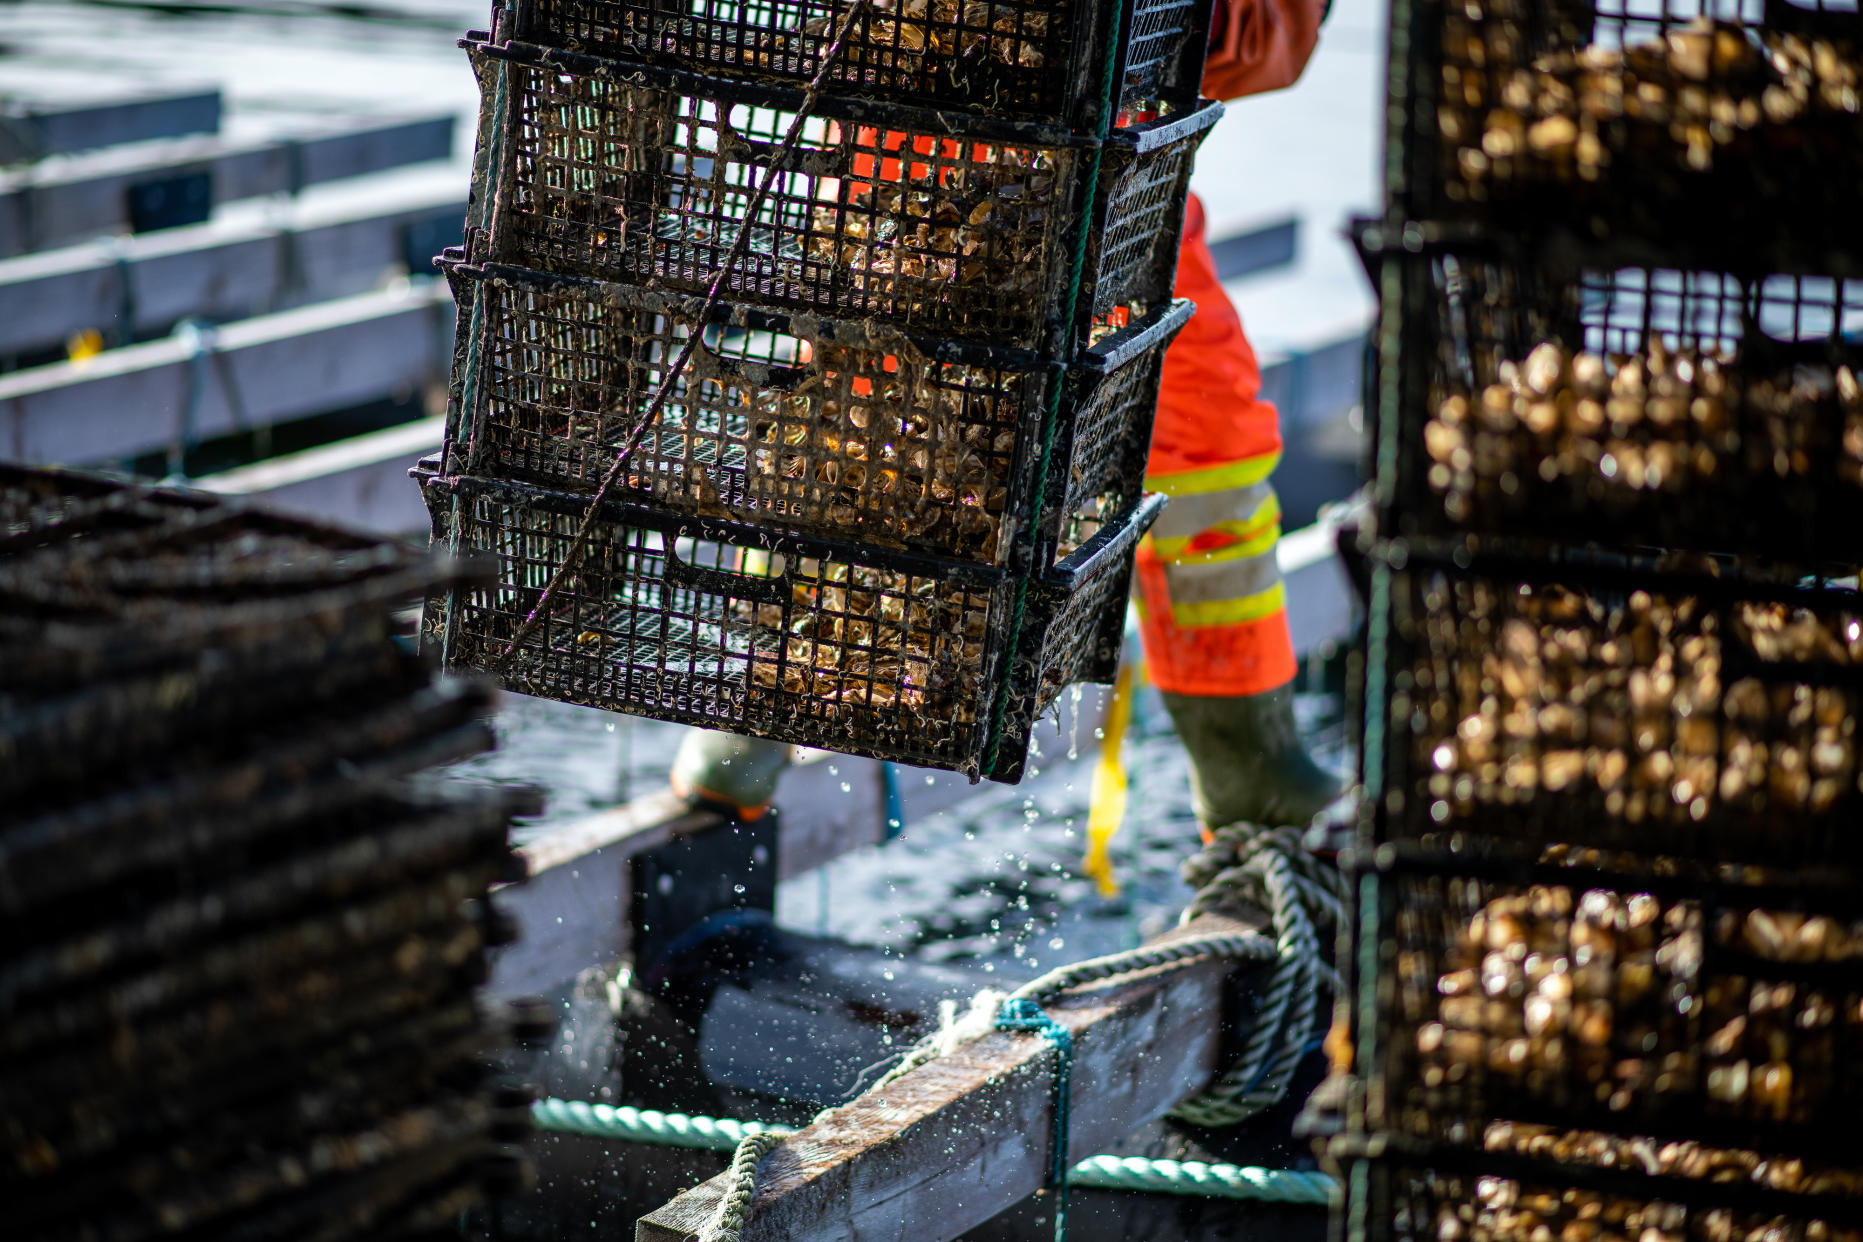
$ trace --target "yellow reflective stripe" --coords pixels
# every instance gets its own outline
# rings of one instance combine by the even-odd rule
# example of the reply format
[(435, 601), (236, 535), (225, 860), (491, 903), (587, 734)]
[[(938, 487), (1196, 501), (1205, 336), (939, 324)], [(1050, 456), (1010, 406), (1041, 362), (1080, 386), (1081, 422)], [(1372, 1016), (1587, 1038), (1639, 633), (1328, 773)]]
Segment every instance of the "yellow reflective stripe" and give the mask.
[[(1151, 530), (1154, 536), (1173, 537), (1192, 536), (1221, 522), (1245, 522), (1266, 516), (1268, 503), (1275, 495), (1271, 481), (1263, 480), (1247, 487), (1171, 498)], [(1273, 512), (1278, 513), (1278, 500)]]
[(1275, 522), (1266, 529), (1246, 536), (1227, 528), (1229, 524), (1215, 529), (1238, 535), (1236, 542), (1200, 552), (1188, 553), (1183, 550), (1191, 541), (1186, 539), (1157, 541), (1155, 551), (1168, 566), (1188, 566), (1217, 563), (1250, 557), (1273, 550), (1281, 534), (1279, 523)]
[(1278, 464), (1281, 457), (1280, 449), (1272, 452), (1215, 467), (1183, 472), (1148, 474), (1145, 480), (1145, 488), (1171, 496), (1199, 495), (1210, 492), (1247, 487), (1266, 478)]
[[(1160, 535), (1155, 528), (1151, 535), (1154, 550), (1161, 559), (1175, 563), (1192, 563), (1200, 560), (1227, 559), (1261, 550), (1264, 541), (1270, 545), (1279, 537), (1281, 513), (1277, 498), (1271, 491), (1255, 511), (1245, 519), (1217, 521), (1184, 536), (1170, 537)], [(1240, 542), (1197, 553), (1188, 552), (1190, 544), (1206, 533), (1228, 534)]]
[(1173, 621), (1181, 628), (1209, 628), (1239, 624), (1259, 620), (1285, 609), (1284, 583), (1277, 581), (1271, 588), (1260, 593), (1235, 599), (1188, 604), (1172, 604)]
[(1174, 605), (1208, 602), (1225, 602), (1263, 592), (1280, 579), (1277, 556), (1271, 544), (1267, 550), (1252, 556), (1214, 562), (1168, 565), (1163, 568), (1166, 586)]

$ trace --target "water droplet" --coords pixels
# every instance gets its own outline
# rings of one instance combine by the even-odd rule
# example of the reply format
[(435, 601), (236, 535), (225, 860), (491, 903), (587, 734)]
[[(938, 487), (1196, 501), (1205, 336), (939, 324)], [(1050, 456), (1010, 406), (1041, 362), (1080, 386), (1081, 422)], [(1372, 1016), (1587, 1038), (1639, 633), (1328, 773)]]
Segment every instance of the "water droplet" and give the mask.
[(733, 885), (733, 892), (740, 895), (744, 894), (746, 891), (746, 887), (742, 884)]
[(840, 790), (844, 793), (851, 793), (851, 784), (845, 780), (840, 783)]

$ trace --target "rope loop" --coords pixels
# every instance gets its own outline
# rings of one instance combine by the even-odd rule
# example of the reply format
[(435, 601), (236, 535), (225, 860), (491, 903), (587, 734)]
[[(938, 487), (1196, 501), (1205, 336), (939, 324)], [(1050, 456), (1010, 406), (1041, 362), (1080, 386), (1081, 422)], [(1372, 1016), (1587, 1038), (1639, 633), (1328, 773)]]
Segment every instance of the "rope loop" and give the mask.
[(1052, 1093), (1052, 1115), (1048, 1185), (1055, 1193), (1054, 1236), (1058, 1242), (1065, 1242), (1068, 1198), (1068, 1152), (1070, 1132), (1071, 1078), (1073, 1039), (1071, 1032), (1049, 1015), (1038, 1001), (1028, 996), (1012, 995), (1004, 999), (996, 1020), (997, 1029), (1040, 1035), (1055, 1047), (1057, 1054)]
[(1279, 1103), (1309, 1046), (1321, 986), (1338, 988), (1338, 975), (1326, 960), (1318, 928), (1343, 917), (1344, 885), (1335, 867), (1301, 847), (1299, 829), (1238, 823), (1215, 830), (1206, 846), (1183, 865), (1183, 877), (1199, 889), (1183, 916), (1185, 922), (1207, 912), (1250, 907), (1268, 912), (1274, 933), (1275, 963), (1257, 996), (1254, 1021), (1241, 1056), (1210, 1088), (1178, 1104), (1171, 1115), (1192, 1124), (1212, 1127), (1238, 1124)]

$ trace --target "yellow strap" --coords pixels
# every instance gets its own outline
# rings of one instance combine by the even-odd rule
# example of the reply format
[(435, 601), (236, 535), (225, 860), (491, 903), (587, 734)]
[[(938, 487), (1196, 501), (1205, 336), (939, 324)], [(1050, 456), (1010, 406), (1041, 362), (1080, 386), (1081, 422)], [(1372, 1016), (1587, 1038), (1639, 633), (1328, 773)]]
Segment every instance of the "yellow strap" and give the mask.
[(1145, 488), (1171, 496), (1185, 496), (1248, 487), (1267, 477), (1279, 463), (1282, 452), (1278, 449), (1272, 452), (1213, 467), (1190, 471), (1148, 474), (1145, 479)]
[(1261, 619), (1284, 609), (1285, 605), (1284, 583), (1277, 581), (1273, 587), (1259, 593), (1232, 599), (1172, 605), (1172, 617), (1177, 626), (1184, 628), (1211, 628), (1245, 623)]
[(1135, 660), (1119, 670), (1103, 727), (1101, 749), (1094, 769), (1087, 834), (1087, 848), (1082, 864), (1082, 873), (1095, 881), (1100, 896), (1108, 898), (1118, 895), (1120, 890), (1108, 848), (1123, 819), (1127, 794), (1127, 780), (1122, 761), (1122, 741), (1129, 720), (1131, 699), (1143, 676), (1143, 661)]

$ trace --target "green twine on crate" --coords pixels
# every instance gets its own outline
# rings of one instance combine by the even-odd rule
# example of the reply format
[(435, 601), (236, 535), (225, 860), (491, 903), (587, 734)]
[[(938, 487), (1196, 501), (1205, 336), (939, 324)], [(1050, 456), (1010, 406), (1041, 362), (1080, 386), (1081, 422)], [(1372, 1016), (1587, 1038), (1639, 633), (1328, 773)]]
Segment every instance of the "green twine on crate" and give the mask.
[[(1098, 1155), (1079, 1162), (1066, 1172), (1069, 1188), (1176, 1195), (1318, 1207), (1328, 1206), (1337, 1185), (1327, 1174), (1213, 1163)], [(534, 1102), (531, 1115), (541, 1131), (700, 1150), (734, 1151), (746, 1136), (757, 1134), (781, 1136), (795, 1132), (787, 1126), (549, 1098)]]
[[(1074, 362), (1079, 336), (1076, 318), (1097, 193), (1104, 146), (1118, 112), (1118, 99), (1114, 89), (1114, 76), (1123, 23), (1122, 5), (1111, 4), (1111, 17), (1098, 92), (1101, 107), (1095, 143), (1089, 157), (1079, 225), (1071, 258), (1063, 321), (1062, 353), (1065, 364)], [(1029, 530), (1040, 532), (1062, 403), (1070, 374), (1065, 366), (1054, 375), (1046, 411)], [(1002, 731), (1014, 678), (1006, 674), (1000, 681), (985, 746), (985, 771), (995, 770), (1003, 738)], [(1020, 645), (1030, 580), (1037, 567), (1031, 562), (1018, 580), (1010, 627), (1011, 649), (1007, 659), (1013, 667), (1016, 646)]]
[(1004, 999), (995, 1026), (1001, 1030), (1039, 1034), (1056, 1048), (1057, 1059), (1053, 1077), (1049, 1185), (1055, 1192), (1054, 1233), (1057, 1242), (1066, 1242), (1068, 1172), (1067, 1156), (1070, 1134), (1071, 1077), (1073, 1042), (1071, 1032), (1051, 1017), (1035, 998), (1013, 995)]

